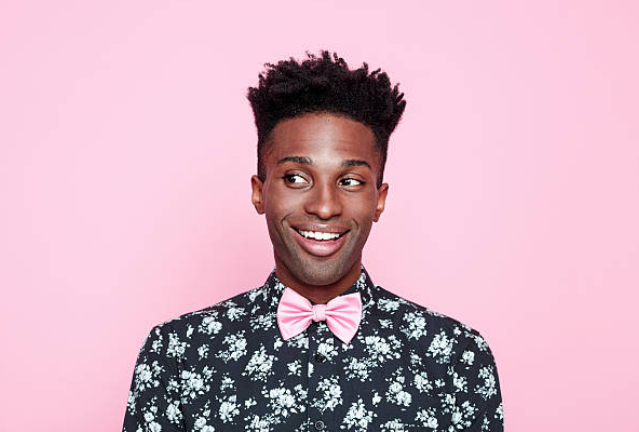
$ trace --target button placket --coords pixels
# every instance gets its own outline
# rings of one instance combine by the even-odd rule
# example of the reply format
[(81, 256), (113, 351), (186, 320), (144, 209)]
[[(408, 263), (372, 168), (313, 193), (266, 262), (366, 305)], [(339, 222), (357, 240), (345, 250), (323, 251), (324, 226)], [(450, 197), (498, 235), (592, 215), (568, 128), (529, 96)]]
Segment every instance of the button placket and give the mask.
[(314, 322), (308, 327), (309, 341), (308, 366), (309, 373), (308, 380), (309, 385), (308, 392), (308, 405), (307, 410), (310, 430), (314, 432), (318, 431), (327, 432), (328, 429), (327, 424), (326, 412), (322, 413), (318, 408), (312, 406), (314, 402), (323, 400), (323, 394), (318, 391), (320, 380), (328, 374), (327, 368), (331, 368), (331, 363), (326, 356), (318, 352), (319, 346), (324, 340), (325, 337), (332, 337), (332, 333), (327, 329), (325, 321)]

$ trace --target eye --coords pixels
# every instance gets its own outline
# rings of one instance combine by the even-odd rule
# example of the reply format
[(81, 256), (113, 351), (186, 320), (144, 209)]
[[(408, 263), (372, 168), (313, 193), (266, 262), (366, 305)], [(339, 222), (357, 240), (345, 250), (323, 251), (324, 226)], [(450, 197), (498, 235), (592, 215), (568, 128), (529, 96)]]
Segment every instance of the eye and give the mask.
[(355, 187), (364, 185), (364, 182), (355, 178), (349, 177), (340, 180), (340, 184), (347, 187)]
[(301, 185), (302, 184), (308, 183), (306, 179), (302, 176), (298, 174), (286, 174), (281, 177), (283, 178), (286, 183), (291, 184)]

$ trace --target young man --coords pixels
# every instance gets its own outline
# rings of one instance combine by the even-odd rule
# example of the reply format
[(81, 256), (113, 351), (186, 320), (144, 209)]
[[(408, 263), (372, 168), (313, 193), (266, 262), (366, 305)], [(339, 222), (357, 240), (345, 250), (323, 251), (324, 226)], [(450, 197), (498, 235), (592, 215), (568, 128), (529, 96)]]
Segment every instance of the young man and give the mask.
[(362, 252), (372, 225), (383, 212), (389, 185), (382, 180), (388, 141), (402, 114), (406, 103), (397, 86), (392, 87), (386, 74), (363, 67), (352, 71), (340, 57), (323, 52), (300, 63), (292, 59), (269, 65), (249, 94), (258, 131), (258, 174), (252, 177), (252, 201), (259, 215), (264, 213), (273, 247), (276, 267), (264, 285), (207, 308), (158, 325), (150, 333), (138, 356), (124, 423), (124, 431), (255, 431), (503, 431), (502, 406), (496, 365), (487, 344), (476, 330), (411, 302), (375, 285), (361, 264)]

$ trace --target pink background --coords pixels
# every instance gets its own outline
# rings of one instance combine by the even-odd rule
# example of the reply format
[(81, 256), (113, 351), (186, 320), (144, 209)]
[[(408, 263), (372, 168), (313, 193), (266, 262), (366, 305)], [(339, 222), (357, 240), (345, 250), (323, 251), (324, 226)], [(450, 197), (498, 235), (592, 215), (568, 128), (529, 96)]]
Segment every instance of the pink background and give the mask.
[(406, 93), (407, 111), (391, 142), (386, 178), (391, 187), (386, 213), (374, 228), (364, 260), (376, 283), (479, 329), (496, 352), (509, 431), (637, 431), (638, 344), (636, 307), (639, 299), (639, 81), (637, 3), (633, 1), (231, 1), (1, 1), (0, 6), (0, 336), (2, 381), (0, 431), (119, 431), (137, 352), (151, 326), (262, 284), (273, 264), (265, 223), (250, 206), (249, 176), (255, 172), (255, 133), (245, 92), (265, 63), (325, 47), (339, 52), (355, 67), (366, 61), (387, 71)]

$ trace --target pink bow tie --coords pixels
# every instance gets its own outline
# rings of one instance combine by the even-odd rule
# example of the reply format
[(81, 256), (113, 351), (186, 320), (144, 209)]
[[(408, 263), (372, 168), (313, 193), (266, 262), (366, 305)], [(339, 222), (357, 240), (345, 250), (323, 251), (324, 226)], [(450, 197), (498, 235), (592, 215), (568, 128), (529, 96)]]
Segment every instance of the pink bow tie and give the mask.
[(337, 297), (331, 300), (326, 304), (320, 304), (312, 305), (310, 301), (293, 290), (287, 287), (284, 291), (280, 300), (277, 311), (277, 320), (282, 337), (286, 340), (293, 337), (307, 329), (313, 321), (326, 321), (327, 325), (334, 335), (347, 344), (351, 341), (358, 329), (361, 319), (362, 303), (360, 293), (355, 293)]

